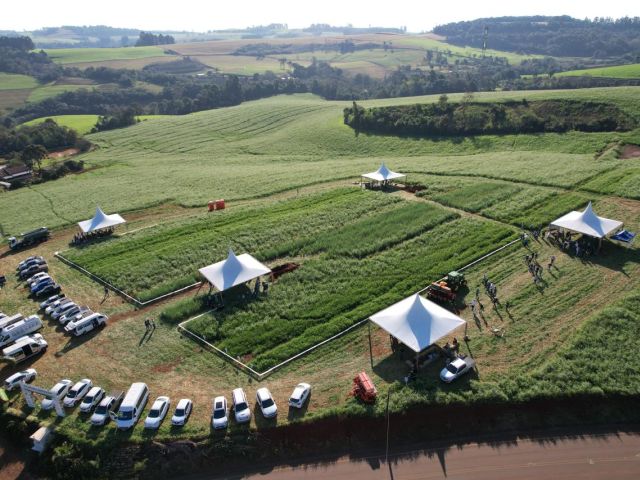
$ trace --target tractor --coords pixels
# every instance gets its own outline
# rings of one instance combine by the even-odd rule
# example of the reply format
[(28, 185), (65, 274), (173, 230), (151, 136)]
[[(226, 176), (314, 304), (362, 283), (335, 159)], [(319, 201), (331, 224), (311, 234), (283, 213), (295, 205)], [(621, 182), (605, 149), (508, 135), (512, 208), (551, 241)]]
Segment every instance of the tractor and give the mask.
[(467, 285), (467, 283), (464, 274), (457, 271), (449, 272), (446, 278), (446, 284), (452, 291), (456, 292)]

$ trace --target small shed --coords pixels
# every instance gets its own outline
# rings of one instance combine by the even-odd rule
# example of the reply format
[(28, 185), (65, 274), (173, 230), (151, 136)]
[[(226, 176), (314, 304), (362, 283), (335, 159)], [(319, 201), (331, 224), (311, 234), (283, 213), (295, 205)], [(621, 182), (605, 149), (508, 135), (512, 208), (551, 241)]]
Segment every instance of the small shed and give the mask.
[(53, 437), (53, 428), (48, 426), (44, 427), (44, 426), (35, 431), (30, 437), (33, 443), (32, 450), (40, 453), (44, 452), (49, 444)]
[(18, 182), (28, 180), (32, 177), (32, 170), (25, 165), (20, 164), (18, 165), (12, 165), (0, 166), (0, 181), (10, 184), (14, 182)]

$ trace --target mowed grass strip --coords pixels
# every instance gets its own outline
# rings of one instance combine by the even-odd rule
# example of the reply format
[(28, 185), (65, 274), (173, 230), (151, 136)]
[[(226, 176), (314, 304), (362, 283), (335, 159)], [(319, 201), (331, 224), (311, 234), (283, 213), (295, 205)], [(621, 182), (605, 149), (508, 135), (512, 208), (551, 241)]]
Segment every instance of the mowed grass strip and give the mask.
[(577, 76), (586, 76), (612, 78), (640, 78), (640, 63), (632, 64), (604, 67), (601, 67), (586, 69), (561, 72), (556, 73), (555, 75), (560, 77)]
[(157, 57), (165, 55), (163, 48), (154, 46), (148, 46), (144, 47), (128, 47), (106, 48), (75, 48), (49, 49), (45, 50), (48, 56), (55, 62), (63, 64), (69, 64), (85, 62), (96, 62), (112, 60), (120, 60), (137, 59), (151, 57)]

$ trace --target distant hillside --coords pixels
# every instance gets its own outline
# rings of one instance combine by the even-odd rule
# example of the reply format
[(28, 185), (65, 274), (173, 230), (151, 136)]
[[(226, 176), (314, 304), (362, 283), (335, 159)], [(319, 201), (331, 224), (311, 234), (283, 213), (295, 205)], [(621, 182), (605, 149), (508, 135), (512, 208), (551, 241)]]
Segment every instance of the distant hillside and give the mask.
[(565, 16), (554, 17), (540, 16), (510, 17), (487, 18), (470, 21), (452, 23), (436, 27), (433, 32), (447, 37), (447, 42), (457, 45), (482, 48), (485, 30), (488, 26), (487, 47), (493, 49), (555, 56), (603, 58), (613, 56), (627, 56), (634, 60), (640, 56), (640, 17), (616, 19), (604, 18), (580, 20)]

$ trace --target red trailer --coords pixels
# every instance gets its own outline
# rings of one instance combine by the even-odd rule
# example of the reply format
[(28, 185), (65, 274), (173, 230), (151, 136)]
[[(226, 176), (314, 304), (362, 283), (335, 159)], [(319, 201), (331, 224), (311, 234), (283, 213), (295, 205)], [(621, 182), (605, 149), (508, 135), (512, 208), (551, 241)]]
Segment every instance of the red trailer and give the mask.
[(223, 199), (218, 199), (220, 200), (210, 201), (208, 203), (208, 211), (210, 212), (212, 211), (225, 209), (225, 200)]
[(366, 372), (360, 372), (353, 380), (352, 395), (360, 398), (363, 402), (368, 403), (374, 403), (376, 399), (377, 395), (377, 390), (370, 378)]

